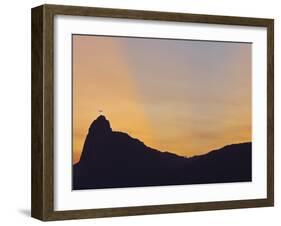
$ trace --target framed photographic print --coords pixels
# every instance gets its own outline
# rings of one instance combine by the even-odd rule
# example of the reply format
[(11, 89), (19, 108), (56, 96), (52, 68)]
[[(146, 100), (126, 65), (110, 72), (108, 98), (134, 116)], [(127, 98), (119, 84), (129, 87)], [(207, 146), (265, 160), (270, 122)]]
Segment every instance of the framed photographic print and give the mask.
[(251, 18), (114, 9), (51, 5), (43, 5), (32, 9), (32, 216), (45, 221), (56, 220), (121, 216), (224, 209), (273, 206), (274, 202), (274, 42), (274, 19)]

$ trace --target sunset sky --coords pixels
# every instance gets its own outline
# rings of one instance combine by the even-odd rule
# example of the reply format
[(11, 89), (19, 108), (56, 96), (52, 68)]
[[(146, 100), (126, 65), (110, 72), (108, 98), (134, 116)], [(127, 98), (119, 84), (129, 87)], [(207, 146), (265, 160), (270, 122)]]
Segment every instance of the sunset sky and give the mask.
[(73, 35), (73, 162), (79, 161), (80, 156), (88, 129), (92, 121), (98, 117), (98, 110), (102, 109), (113, 130), (125, 132), (131, 136), (142, 141), (148, 146), (163, 151), (168, 151), (187, 156), (199, 155), (224, 146), (228, 144), (251, 141), (251, 43), (235, 43), (200, 41), (135, 38)]

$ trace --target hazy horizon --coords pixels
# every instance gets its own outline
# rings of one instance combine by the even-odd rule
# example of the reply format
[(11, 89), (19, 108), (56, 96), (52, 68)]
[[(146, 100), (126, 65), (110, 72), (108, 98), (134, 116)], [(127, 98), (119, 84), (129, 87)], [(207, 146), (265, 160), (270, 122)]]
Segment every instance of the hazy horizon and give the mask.
[(200, 155), (228, 144), (247, 142), (251, 142), (251, 43), (235, 43), (200, 41), (114, 37), (79, 35), (73, 35), (73, 162), (78, 162), (89, 127), (99, 114), (98, 110), (103, 110), (104, 114), (110, 122), (113, 130), (125, 132), (142, 141), (148, 146), (163, 151), (167, 151), (186, 156)]

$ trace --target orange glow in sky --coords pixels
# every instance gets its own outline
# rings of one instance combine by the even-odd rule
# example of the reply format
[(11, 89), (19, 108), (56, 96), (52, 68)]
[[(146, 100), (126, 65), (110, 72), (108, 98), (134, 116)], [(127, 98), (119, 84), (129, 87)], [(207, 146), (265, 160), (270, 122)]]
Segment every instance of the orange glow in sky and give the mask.
[(98, 117), (100, 108), (110, 122), (113, 130), (125, 132), (131, 136), (140, 140), (148, 146), (163, 151), (168, 151), (187, 156), (199, 155), (228, 144), (251, 141), (251, 43), (235, 43), (200, 41), (116, 37), (73, 35), (73, 163), (79, 161), (84, 142), (91, 122)]

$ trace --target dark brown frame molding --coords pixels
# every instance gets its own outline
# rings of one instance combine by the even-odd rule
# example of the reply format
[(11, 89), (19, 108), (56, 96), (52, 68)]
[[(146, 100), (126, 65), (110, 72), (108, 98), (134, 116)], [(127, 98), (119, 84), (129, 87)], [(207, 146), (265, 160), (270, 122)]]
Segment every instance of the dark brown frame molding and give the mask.
[[(151, 214), (209, 210), (228, 209), (273, 206), (274, 204), (274, 19), (236, 17), (193, 14), (142, 11), (119, 9), (100, 8), (69, 6), (55, 5), (42, 5), (32, 9), (32, 117), (32, 188), (31, 213), (32, 217), (45, 221), (105, 217)], [(53, 114), (54, 110), (53, 99), (54, 92), (53, 73), (54, 15), (92, 16), (102, 17), (136, 19), (147, 20), (170, 21), (234, 25), (263, 27), (267, 28), (267, 198), (261, 199), (196, 203), (186, 203), (163, 205), (96, 209), (84, 210), (54, 211), (53, 152), (53, 131), (54, 127)]]

